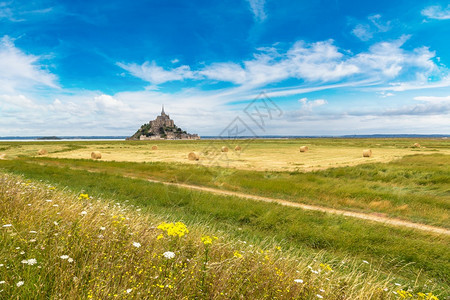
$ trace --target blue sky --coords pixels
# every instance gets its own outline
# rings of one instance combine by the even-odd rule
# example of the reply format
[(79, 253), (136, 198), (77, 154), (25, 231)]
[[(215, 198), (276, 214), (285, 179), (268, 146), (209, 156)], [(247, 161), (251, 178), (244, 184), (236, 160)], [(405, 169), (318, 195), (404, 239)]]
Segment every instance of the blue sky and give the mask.
[(201, 135), (217, 135), (237, 116), (245, 118), (244, 109), (262, 91), (284, 112), (268, 121), (266, 128), (255, 128), (255, 134), (292, 135), (323, 135), (397, 133), (450, 133), (450, 5), (445, 1), (314, 1), (252, 0), (230, 1), (171, 1), (167, 0), (103, 1), (0, 1), (0, 136), (32, 135), (131, 135), (142, 124), (154, 118), (163, 104), (178, 126)]

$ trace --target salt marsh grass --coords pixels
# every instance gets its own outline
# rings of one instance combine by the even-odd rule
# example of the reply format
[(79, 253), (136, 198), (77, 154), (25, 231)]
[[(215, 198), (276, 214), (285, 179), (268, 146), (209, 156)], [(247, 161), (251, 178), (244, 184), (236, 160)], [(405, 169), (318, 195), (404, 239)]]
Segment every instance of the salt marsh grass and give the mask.
[(1, 174), (0, 179), (0, 299), (150, 299), (320, 299), (396, 299), (400, 297), (415, 299), (432, 299), (433, 285), (419, 286), (413, 282), (399, 284), (393, 277), (380, 272), (375, 264), (357, 259), (330, 259), (321, 254), (298, 255), (272, 241), (263, 245), (235, 238), (215, 228), (214, 224), (201, 222), (184, 222), (173, 215), (156, 215), (149, 212), (143, 213), (137, 206), (109, 199), (99, 199), (91, 196), (88, 190), (72, 193), (41, 182), (31, 181), (15, 175)]

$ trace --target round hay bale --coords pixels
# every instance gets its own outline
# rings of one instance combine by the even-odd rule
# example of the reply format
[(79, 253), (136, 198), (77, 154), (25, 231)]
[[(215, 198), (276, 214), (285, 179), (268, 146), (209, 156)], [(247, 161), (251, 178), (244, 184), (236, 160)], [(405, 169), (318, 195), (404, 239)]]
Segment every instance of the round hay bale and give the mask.
[(413, 147), (418, 148), (420, 148), (421, 147), (419, 143), (414, 143)]
[(300, 152), (307, 152), (309, 150), (308, 146), (301, 146), (300, 148)]
[(372, 155), (372, 150), (370, 149), (366, 149), (364, 150), (363, 151), (363, 157), (371, 157)]
[(102, 156), (101, 152), (97, 151), (93, 151), (91, 154), (91, 158), (94, 159), (101, 159), (102, 157)]
[(242, 147), (241, 149), (241, 146), (237, 145), (239, 146), (236, 146), (234, 150), (237, 151), (241, 151)]
[(228, 152), (229, 151), (228, 147), (224, 146), (221, 148), (222, 153), (223, 152)]
[(6, 154), (0, 154), (0, 160), (4, 160), (6, 156)]
[(45, 149), (42, 149), (38, 150), (37, 154), (40, 155), (47, 155), (48, 153), (49, 152)]
[(157, 150), (158, 148), (158, 146), (157, 145), (153, 145), (151, 149), (153, 150)]
[(200, 156), (199, 158), (199, 154), (194, 152), (190, 152), (188, 155), (188, 159), (191, 160), (197, 160), (195, 161), (199, 160)]

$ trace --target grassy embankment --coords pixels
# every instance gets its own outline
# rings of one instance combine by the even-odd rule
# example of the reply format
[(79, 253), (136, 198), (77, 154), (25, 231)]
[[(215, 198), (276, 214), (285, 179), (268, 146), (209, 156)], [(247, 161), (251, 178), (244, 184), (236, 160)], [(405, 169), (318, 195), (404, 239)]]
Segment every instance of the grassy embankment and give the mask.
[[(374, 265), (355, 259), (342, 260), (338, 257), (330, 261), (322, 255), (305, 253), (301, 255), (267, 239), (266, 248), (245, 243), (233, 236), (219, 230), (222, 226), (200, 221), (201, 217), (191, 219), (187, 227), (182, 223), (160, 226), (165, 221), (180, 220), (179, 212), (170, 199), (179, 199), (173, 196), (160, 199), (161, 187), (151, 186), (157, 197), (142, 203), (130, 204), (133, 200), (116, 203), (116, 200), (123, 200), (122, 193), (125, 186), (133, 181), (104, 174), (92, 174), (88, 176), (76, 170), (79, 180), (75, 180), (73, 171), (66, 170), (66, 175), (78, 183), (88, 183), (96, 180), (101, 189), (105, 189), (104, 184), (121, 183), (114, 201), (96, 199), (81, 193), (79, 197), (55, 187), (10, 175), (0, 174), (0, 297), (4, 299), (39, 299), (50, 298), (77, 299), (81, 298), (110, 299), (151, 298), (166, 299), (197, 298), (220, 299), (319, 299), (394, 299), (398, 298), (435, 299), (431, 294), (423, 294), (437, 285), (419, 286), (416, 281), (406, 282), (390, 277), (386, 278)], [(55, 182), (62, 182), (57, 168), (47, 168), (48, 173), (55, 176)], [(170, 204), (172, 208), (162, 217), (160, 208)], [(131, 192), (130, 199), (144, 200)], [(241, 238), (253, 236), (251, 232), (241, 234)], [(32, 177), (46, 177), (35, 173)]]
[[(252, 243), (269, 245), (268, 246), (280, 245), (290, 253), (308, 255), (314, 255), (323, 250), (323, 261), (330, 264), (334, 261), (351, 257), (355, 261), (367, 260), (374, 264), (379, 264), (380, 271), (385, 274), (392, 272), (398, 281), (413, 286), (418, 273), (422, 272), (418, 282), (430, 279), (436, 283), (435, 289), (436, 293), (446, 293), (450, 276), (450, 256), (448, 252), (449, 238), (406, 229), (394, 228), (372, 223), (315, 212), (309, 212), (267, 203), (259, 203), (232, 197), (213, 196), (209, 194), (149, 183), (144, 180), (126, 178), (118, 175), (110, 174), (110, 169), (103, 173), (92, 173), (81, 170), (51, 166), (43, 167), (34, 163), (18, 160), (0, 162), (0, 167), (12, 172), (24, 174), (30, 178), (47, 181), (62, 187), (66, 186), (75, 191), (86, 191), (97, 197), (110, 198), (123, 203), (127, 202), (159, 216), (169, 215), (171, 220), (181, 220), (188, 224), (207, 224), (220, 231), (225, 232), (234, 239), (244, 239)], [(136, 174), (140, 173), (139, 165), (145, 168), (156, 164), (129, 164)], [(116, 163), (94, 162), (99, 166), (117, 166)], [(161, 173), (165, 170), (163, 165), (157, 165)], [(299, 176), (303, 174), (293, 174)]]

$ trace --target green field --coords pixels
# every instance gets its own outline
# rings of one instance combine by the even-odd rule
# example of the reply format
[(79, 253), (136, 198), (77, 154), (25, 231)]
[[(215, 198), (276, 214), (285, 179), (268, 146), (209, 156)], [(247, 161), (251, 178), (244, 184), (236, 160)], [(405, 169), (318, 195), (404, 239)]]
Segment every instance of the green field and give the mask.
[[(320, 153), (316, 153), (314, 167), (306, 169), (291, 168), (284, 171), (278, 167), (262, 169), (225, 165), (215, 167), (204, 164), (195, 164), (185, 161), (161, 160), (162, 153), (153, 162), (150, 157), (144, 161), (114, 161), (75, 159), (71, 156), (87, 149), (122, 149), (120, 153), (136, 148), (151, 147), (152, 143), (122, 142), (92, 142), (0, 143), (0, 152), (8, 155), (6, 160), (0, 160), (0, 169), (5, 173), (21, 175), (35, 182), (41, 181), (71, 193), (87, 193), (100, 203), (119, 203), (133, 208), (130, 213), (138, 209), (140, 214), (156, 220), (178, 221), (237, 245), (241, 241), (254, 245), (255, 249), (282, 249), (281, 253), (276, 251), (268, 256), (301, 261), (303, 268), (319, 257), (324, 264), (332, 266), (337, 281), (327, 286), (325, 297), (331, 299), (398, 298), (398, 289), (410, 290), (413, 299), (421, 299), (417, 292), (432, 292), (440, 298), (449, 297), (450, 271), (449, 236), (387, 225), (320, 212), (306, 211), (271, 203), (257, 202), (233, 196), (223, 196), (150, 182), (145, 179), (182, 183), (281, 199), (289, 201), (378, 215), (450, 229), (449, 213), (450, 203), (450, 168), (449, 143), (445, 140), (420, 140), (421, 145), (428, 145), (421, 149), (410, 148), (414, 141), (406, 139), (393, 140), (319, 139), (315, 140), (270, 140), (253, 141), (249, 148), (248, 161), (259, 152), (271, 152), (276, 148), (288, 150), (307, 143), (312, 148), (346, 150), (378, 147), (402, 153), (399, 157), (380, 161), (349, 160), (348, 166), (318, 167), (329, 163), (326, 155), (322, 158), (325, 163), (320, 162)], [(276, 298), (314, 298), (318, 290), (301, 290), (279, 283), (285, 291)], [(180, 153), (189, 148), (199, 147), (199, 142), (178, 142), (164, 141), (158, 148), (177, 148)], [(286, 265), (277, 266), (293, 281), (293, 271)], [(375, 276), (372, 281), (377, 282), (379, 290), (375, 294), (366, 277)], [(228, 299), (218, 291), (208, 290), (208, 297)], [(49, 150), (49, 156), (36, 157), (36, 151), (43, 147)], [(338, 264), (343, 261), (351, 262), (354, 269), (350, 272)], [(353, 288), (339, 288), (336, 282), (343, 282), (345, 277)], [(256, 298), (265, 298), (263, 294), (251, 294), (247, 288), (241, 294)], [(2, 222), (7, 223), (8, 214), (2, 211)], [(220, 250), (216, 248), (217, 264), (221, 262)], [(105, 294), (96, 288), (97, 298)], [(246, 269), (238, 276), (247, 277)], [(202, 146), (208, 145), (209, 141), (200, 141)], [(4, 249), (13, 245), (5, 242)], [(328, 280), (319, 277), (321, 284)], [(46, 295), (52, 295), (53, 291), (46, 291)]]

